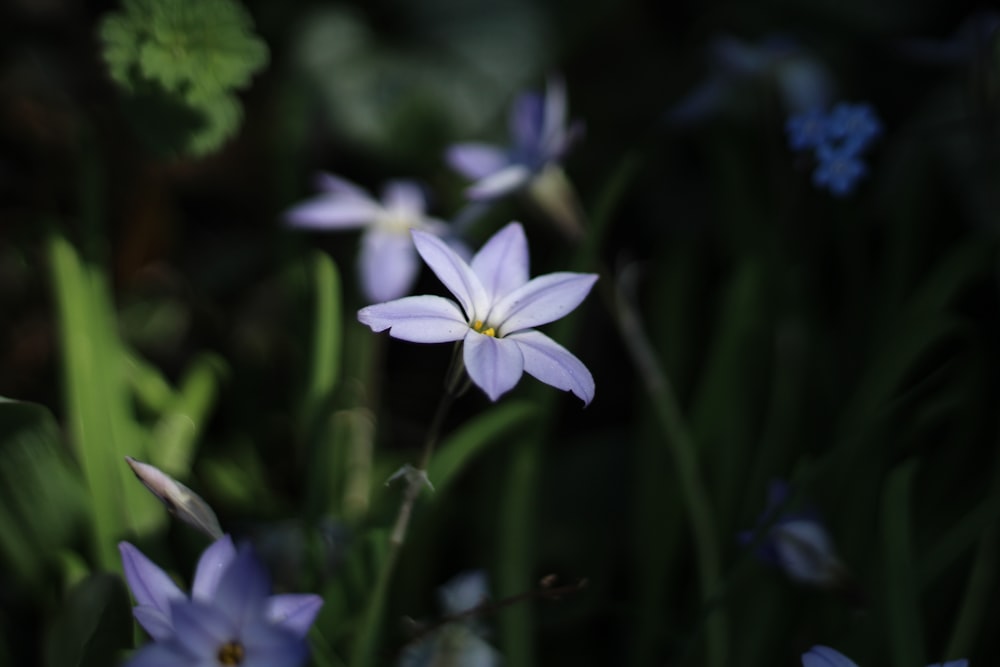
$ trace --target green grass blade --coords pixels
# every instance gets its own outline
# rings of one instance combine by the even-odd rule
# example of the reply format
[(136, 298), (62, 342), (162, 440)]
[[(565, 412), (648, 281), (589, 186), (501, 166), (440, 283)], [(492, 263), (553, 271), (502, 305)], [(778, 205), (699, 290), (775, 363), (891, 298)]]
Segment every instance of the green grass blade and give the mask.
[(924, 641), (920, 618), (920, 601), (918, 584), (913, 558), (911, 524), (912, 519), (911, 504), (912, 485), (917, 469), (917, 461), (910, 461), (895, 469), (890, 475), (883, 494), (881, 517), (884, 555), (885, 609), (891, 664), (895, 667), (912, 667), (926, 664), (924, 657)]

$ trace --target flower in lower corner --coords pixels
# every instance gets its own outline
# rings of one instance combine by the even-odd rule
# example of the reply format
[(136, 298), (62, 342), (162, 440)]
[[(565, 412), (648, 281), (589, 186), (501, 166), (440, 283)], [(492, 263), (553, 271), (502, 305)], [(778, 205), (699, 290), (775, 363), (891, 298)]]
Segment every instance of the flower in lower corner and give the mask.
[(487, 631), (476, 615), (489, 600), (487, 575), (482, 570), (462, 572), (453, 578), (438, 590), (441, 607), (449, 619), (421, 639), (407, 646), (400, 656), (398, 667), (427, 667), (437, 665), (460, 665), (464, 667), (498, 667), (502, 662), (500, 654), (487, 640)]
[(387, 182), (379, 202), (360, 187), (344, 179), (328, 174), (320, 174), (316, 182), (323, 193), (288, 210), (284, 216), (288, 224), (298, 228), (328, 230), (364, 228), (359, 266), (362, 288), (366, 297), (372, 302), (380, 302), (401, 297), (409, 293), (417, 277), (419, 262), (409, 233), (412, 228), (443, 236), (447, 228), (444, 222), (426, 215), (426, 200), (422, 190), (415, 182), (400, 180)]
[[(813, 647), (801, 656), (803, 667), (858, 667), (857, 664), (839, 652), (826, 646), (818, 645)], [(963, 659), (942, 663), (935, 663), (927, 667), (968, 667), (968, 660)]]
[(557, 343), (533, 328), (561, 318), (576, 308), (588, 294), (597, 278), (596, 274), (563, 272), (548, 274), (529, 280), (527, 241), (521, 224), (512, 222), (492, 236), (468, 263), (438, 238), (420, 231), (413, 231), (414, 243), (421, 257), (457, 299), (458, 303), (439, 296), (414, 296), (366, 307), (358, 311), (359, 320), (376, 332), (388, 330), (392, 337), (419, 343), (463, 342), (463, 358), (468, 377), (494, 401), (515, 386), (524, 372), (554, 387), (572, 392), (587, 404), (593, 399), (595, 387), (593, 378), (582, 362)]
[(132, 612), (136, 619), (155, 641), (138, 650), (127, 663), (127, 667), (186, 667), (190, 665), (215, 665), (249, 667), (298, 667), (306, 661), (308, 654), (305, 636), (323, 604), (320, 596), (305, 594), (271, 595), (269, 574), (248, 545), (237, 549), (227, 534), (208, 547), (199, 560), (190, 597), (181, 591), (168, 575), (128, 542), (119, 543), (127, 582), (137, 603)]

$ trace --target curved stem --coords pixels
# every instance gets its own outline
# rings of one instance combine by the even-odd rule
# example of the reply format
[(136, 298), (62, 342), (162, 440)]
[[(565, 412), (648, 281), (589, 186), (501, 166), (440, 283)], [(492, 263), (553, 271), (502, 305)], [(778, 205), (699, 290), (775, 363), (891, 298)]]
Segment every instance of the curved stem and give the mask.
[(724, 667), (727, 663), (728, 622), (724, 610), (714, 605), (714, 597), (721, 578), (720, 549), (715, 531), (714, 513), (700, 472), (695, 443), (686, 424), (670, 380), (663, 371), (652, 346), (644, 332), (637, 311), (623, 293), (619, 285), (614, 283), (614, 295), (609, 295), (621, 335), (645, 386), (670, 453), (677, 467), (678, 479), (685, 500), (699, 562), (699, 578), (706, 619), (706, 645), (708, 664), (714, 667)]

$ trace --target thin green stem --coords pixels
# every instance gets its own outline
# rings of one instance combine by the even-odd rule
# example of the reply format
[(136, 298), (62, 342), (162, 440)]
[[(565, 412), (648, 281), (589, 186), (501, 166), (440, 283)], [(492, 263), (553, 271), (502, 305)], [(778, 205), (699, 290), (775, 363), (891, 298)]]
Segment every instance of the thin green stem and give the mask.
[(715, 531), (715, 516), (700, 473), (695, 443), (686, 424), (671, 383), (665, 373), (642, 327), (637, 311), (622, 292), (620, 287), (615, 283), (612, 308), (626, 347), (632, 358), (655, 409), (656, 417), (665, 437), (666, 444), (678, 470), (678, 478), (684, 498), (698, 556), (701, 593), (706, 612), (706, 651), (709, 666), (722, 667), (727, 664), (728, 642), (728, 620), (721, 606), (714, 606), (714, 599), (721, 577), (720, 549)]
[(381, 562), (369, 605), (366, 611), (364, 624), (352, 655), (351, 667), (365, 667), (373, 663), (375, 649), (379, 635), (389, 590), (401, 550), (404, 544), (416, 501), (427, 481), (426, 471), (440, 437), (442, 426), (451, 407), (460, 392), (456, 390), (456, 385), (461, 384), (456, 366), (462, 357), (456, 353), (447, 377), (445, 391), (433, 417), (426, 436), (418, 467), (407, 472), (404, 476), (407, 486), (389, 538), (388, 550)]

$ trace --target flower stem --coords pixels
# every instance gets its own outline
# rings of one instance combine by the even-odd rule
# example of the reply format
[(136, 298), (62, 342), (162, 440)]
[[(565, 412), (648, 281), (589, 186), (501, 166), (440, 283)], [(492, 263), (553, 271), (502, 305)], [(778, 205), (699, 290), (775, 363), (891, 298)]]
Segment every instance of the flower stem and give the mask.
[(364, 623), (356, 641), (351, 660), (351, 667), (365, 667), (372, 665), (390, 585), (401, 550), (406, 538), (414, 507), (422, 489), (427, 482), (426, 471), (437, 444), (444, 421), (454, 401), (464, 390), (462, 379), (464, 367), (459, 365), (462, 358), (457, 348), (447, 375), (445, 390), (428, 429), (418, 467), (404, 476), (407, 486), (388, 541), (388, 551), (381, 560), (374, 587), (365, 615)]
[(721, 575), (720, 550), (715, 530), (714, 513), (699, 468), (695, 443), (686, 424), (670, 380), (663, 371), (652, 346), (644, 332), (637, 312), (616, 282), (612, 308), (624, 342), (642, 379), (665, 437), (666, 444), (675, 463), (691, 526), (699, 564), (699, 575), (702, 598), (705, 609), (707, 664), (713, 667), (722, 667), (727, 664), (728, 621), (722, 608), (715, 605), (714, 599)]

